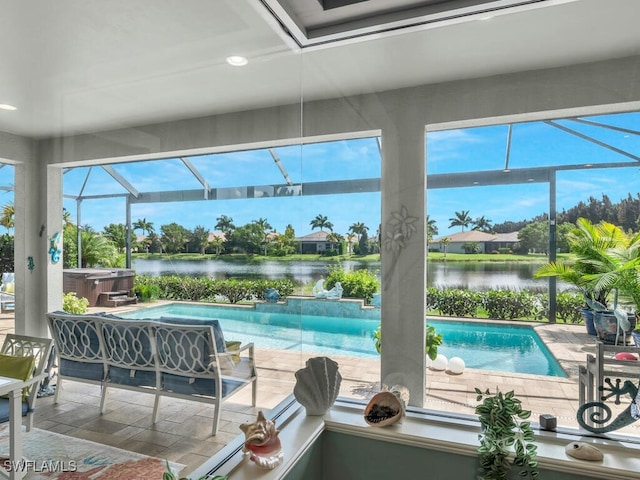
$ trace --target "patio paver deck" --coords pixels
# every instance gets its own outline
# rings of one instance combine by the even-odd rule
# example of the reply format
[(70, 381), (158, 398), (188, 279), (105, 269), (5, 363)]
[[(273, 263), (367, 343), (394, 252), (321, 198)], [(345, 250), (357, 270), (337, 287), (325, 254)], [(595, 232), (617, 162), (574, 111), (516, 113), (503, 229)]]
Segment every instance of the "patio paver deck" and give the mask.
[[(251, 389), (245, 389), (223, 404), (219, 433), (214, 437), (210, 436), (213, 406), (189, 401), (167, 398), (161, 398), (158, 423), (151, 425), (153, 395), (113, 389), (108, 395), (106, 414), (99, 414), (100, 387), (68, 381), (63, 385), (58, 404), (53, 404), (53, 397), (39, 398), (35, 421), (36, 427), (186, 464), (180, 475), (187, 475), (240, 433), (239, 424), (254, 420), (259, 410), (268, 411), (291, 393), (295, 384), (294, 372), (303, 367), (306, 359), (317, 354), (257, 348), (256, 353), (259, 380), (258, 405), (251, 408)], [(568, 374), (568, 378), (513, 374), (493, 371), (468, 369), (461, 375), (426, 370), (426, 409), (473, 415), (476, 402), (474, 387), (516, 391), (525, 408), (533, 410), (532, 420), (536, 421), (540, 414), (552, 414), (558, 417), (558, 425), (576, 428), (575, 416), (578, 405), (577, 372), (587, 353), (593, 350), (594, 339), (586, 334), (583, 326), (540, 324), (534, 327)], [(380, 360), (332, 356), (339, 364), (342, 377), (341, 395), (366, 401), (366, 396), (379, 382)], [(0, 319), (0, 338), (14, 330), (13, 314), (1, 314)], [(640, 425), (634, 424), (619, 432), (640, 435)]]

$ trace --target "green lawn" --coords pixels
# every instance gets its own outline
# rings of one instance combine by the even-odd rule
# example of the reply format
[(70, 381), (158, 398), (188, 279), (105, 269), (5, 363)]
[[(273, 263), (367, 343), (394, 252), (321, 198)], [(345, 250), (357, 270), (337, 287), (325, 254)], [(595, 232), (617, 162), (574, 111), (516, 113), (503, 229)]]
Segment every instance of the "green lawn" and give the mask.
[[(489, 253), (483, 254), (446, 253), (448, 254), (437, 252), (428, 252), (428, 261), (466, 262), (478, 261), (479, 262), (520, 262), (543, 263), (547, 262), (547, 256), (544, 254), (530, 254), (526, 255)], [(557, 254), (557, 259), (565, 261), (572, 258), (571, 254), (565, 253)]]

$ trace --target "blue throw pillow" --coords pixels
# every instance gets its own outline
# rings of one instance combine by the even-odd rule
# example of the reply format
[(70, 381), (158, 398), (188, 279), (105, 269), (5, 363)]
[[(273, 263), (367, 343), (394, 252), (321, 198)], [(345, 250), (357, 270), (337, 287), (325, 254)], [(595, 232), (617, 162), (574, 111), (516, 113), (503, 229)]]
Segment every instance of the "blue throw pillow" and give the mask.
[(218, 319), (196, 319), (176, 317), (160, 317), (162, 318), (152, 320), (162, 323), (181, 325), (196, 325), (200, 326), (203, 325), (210, 326), (213, 328), (215, 344), (216, 344), (216, 349), (219, 354), (227, 351), (224, 336), (220, 325)]

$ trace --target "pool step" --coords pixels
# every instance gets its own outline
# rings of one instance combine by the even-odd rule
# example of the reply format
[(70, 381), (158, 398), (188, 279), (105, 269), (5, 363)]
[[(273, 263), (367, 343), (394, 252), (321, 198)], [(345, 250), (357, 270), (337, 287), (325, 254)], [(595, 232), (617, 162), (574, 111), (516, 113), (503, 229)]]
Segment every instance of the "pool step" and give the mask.
[(114, 291), (110, 292), (100, 292), (97, 303), (98, 306), (111, 307), (117, 307), (123, 305), (133, 304), (137, 303), (137, 297), (128, 295), (130, 293), (126, 291)]

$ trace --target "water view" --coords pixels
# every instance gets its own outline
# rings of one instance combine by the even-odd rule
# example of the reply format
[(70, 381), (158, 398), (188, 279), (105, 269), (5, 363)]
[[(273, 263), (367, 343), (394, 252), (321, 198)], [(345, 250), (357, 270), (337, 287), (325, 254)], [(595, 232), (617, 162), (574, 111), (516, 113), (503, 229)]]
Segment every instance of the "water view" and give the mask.
[[(201, 276), (217, 279), (255, 279), (259, 278), (278, 279), (283, 278), (290, 279), (298, 286), (312, 283), (327, 276), (331, 264), (311, 261), (286, 262), (282, 261), (265, 261), (254, 264), (250, 264), (220, 260), (209, 260), (133, 259), (132, 267), (141, 275), (159, 276), (168, 275)], [(514, 289), (545, 288), (547, 284), (546, 279), (533, 279), (533, 275), (540, 264), (517, 262), (429, 262), (427, 270), (427, 286), (454, 287), (464, 286), (471, 289), (492, 288), (510, 288)], [(347, 271), (365, 269), (378, 273), (380, 269), (380, 262), (361, 262), (349, 260), (339, 263)]]

